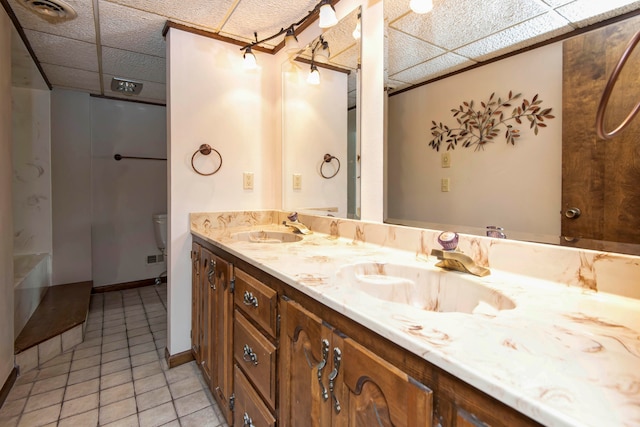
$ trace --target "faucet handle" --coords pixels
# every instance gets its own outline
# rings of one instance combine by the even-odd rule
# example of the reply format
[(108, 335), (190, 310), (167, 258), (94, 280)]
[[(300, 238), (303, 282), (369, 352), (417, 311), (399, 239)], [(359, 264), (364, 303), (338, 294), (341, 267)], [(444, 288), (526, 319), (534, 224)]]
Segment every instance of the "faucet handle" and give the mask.
[(297, 222), (298, 220), (298, 214), (297, 212), (293, 212), (286, 217), (292, 222)]
[(445, 231), (440, 234), (437, 239), (439, 243), (443, 248), (444, 250), (448, 251), (452, 251), (456, 249), (458, 244), (459, 237), (458, 233), (451, 231)]

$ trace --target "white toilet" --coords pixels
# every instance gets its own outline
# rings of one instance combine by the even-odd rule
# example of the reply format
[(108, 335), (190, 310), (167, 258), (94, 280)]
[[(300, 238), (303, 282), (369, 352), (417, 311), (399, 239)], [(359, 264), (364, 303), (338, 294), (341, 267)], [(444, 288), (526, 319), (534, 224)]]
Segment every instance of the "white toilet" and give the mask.
[[(166, 262), (166, 251), (167, 229), (167, 214), (153, 214), (152, 216), (153, 220), (154, 232), (156, 243), (162, 254), (165, 262)], [(158, 285), (162, 282), (162, 277), (166, 275), (167, 271), (166, 270), (158, 276), (155, 280), (155, 284)]]

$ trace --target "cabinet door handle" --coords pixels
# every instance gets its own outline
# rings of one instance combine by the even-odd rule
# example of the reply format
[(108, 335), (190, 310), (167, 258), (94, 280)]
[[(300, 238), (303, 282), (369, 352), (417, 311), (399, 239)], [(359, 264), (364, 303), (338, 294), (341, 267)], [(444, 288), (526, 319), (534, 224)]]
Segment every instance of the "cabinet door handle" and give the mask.
[(212, 278), (215, 273), (216, 263), (215, 259), (211, 259), (210, 262), (210, 268), (207, 275), (207, 278), (211, 288), (215, 290), (216, 289), (215, 282), (216, 281), (212, 281)]
[(243, 416), (243, 427), (254, 427), (254, 425), (251, 418), (246, 411)]
[(341, 410), (341, 406), (337, 397), (334, 392), (335, 381), (339, 373), (339, 369), (341, 360), (341, 350), (337, 346), (334, 350), (334, 359), (333, 357), (334, 368), (329, 375), (329, 388), (332, 398), (334, 402), (334, 409), (337, 415)]
[(199, 268), (199, 258), (198, 253), (197, 251), (193, 251), (192, 254), (193, 264), (193, 268), (194, 270), (196, 275), (199, 275), (200, 273), (198, 266)]
[(322, 341), (322, 360), (318, 363), (317, 368), (317, 375), (320, 386), (320, 393), (323, 400), (326, 401), (328, 398), (328, 394), (327, 390), (324, 386), (322, 381), (322, 377), (323, 371), (326, 366), (328, 358), (329, 348), (329, 344), (328, 340), (324, 339)]
[(256, 308), (258, 308), (258, 300), (251, 292), (247, 291), (244, 292), (243, 301), (244, 305), (248, 306), (252, 306)]
[(248, 344), (245, 344), (243, 350), (244, 354), (243, 355), (243, 359), (245, 362), (249, 362), (256, 366), (258, 365), (258, 356)]

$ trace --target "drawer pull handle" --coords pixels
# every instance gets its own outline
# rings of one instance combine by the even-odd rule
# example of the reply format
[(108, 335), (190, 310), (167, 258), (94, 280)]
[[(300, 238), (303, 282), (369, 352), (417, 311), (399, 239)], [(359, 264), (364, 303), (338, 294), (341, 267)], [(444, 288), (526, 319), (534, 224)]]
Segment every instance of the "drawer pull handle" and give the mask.
[(341, 360), (341, 350), (337, 346), (334, 350), (334, 357), (333, 361), (334, 363), (334, 368), (329, 375), (329, 388), (332, 398), (334, 402), (334, 408), (337, 415), (341, 410), (341, 406), (337, 397), (334, 392), (335, 381), (339, 373), (339, 369)]
[(326, 401), (328, 398), (328, 394), (327, 390), (323, 384), (322, 379), (323, 370), (326, 366), (328, 359), (329, 348), (329, 344), (328, 340), (324, 339), (322, 341), (322, 360), (318, 363), (317, 368), (317, 375), (320, 386), (320, 393), (323, 400)]
[(258, 307), (258, 299), (250, 292), (245, 290), (243, 300), (244, 305), (248, 306), (252, 306), (256, 308)]
[(210, 285), (210, 288), (216, 290), (215, 281), (212, 281), (212, 278), (215, 273), (216, 263), (215, 259), (211, 259), (210, 262), (210, 268), (207, 275), (207, 278)]
[(258, 356), (248, 344), (245, 344), (243, 350), (244, 354), (243, 355), (243, 359), (245, 362), (249, 362), (256, 366), (258, 365)]
[(243, 416), (243, 427), (254, 427), (254, 425), (251, 418), (246, 411)]

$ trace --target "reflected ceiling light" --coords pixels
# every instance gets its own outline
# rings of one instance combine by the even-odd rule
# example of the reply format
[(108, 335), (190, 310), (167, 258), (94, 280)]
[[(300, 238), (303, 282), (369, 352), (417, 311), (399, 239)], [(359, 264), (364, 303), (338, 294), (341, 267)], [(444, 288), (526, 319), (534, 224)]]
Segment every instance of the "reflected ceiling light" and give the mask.
[(361, 14), (359, 13), (357, 17), (357, 20), (355, 28), (352, 34), (352, 36), (355, 38), (353, 39), (359, 40), (361, 36)]
[(312, 51), (312, 55), (314, 58), (315, 62), (320, 63), (326, 63), (329, 61), (330, 55), (329, 45), (327, 41), (321, 36), (320, 37), (318, 42), (315, 46)]
[(338, 20), (330, 0), (321, 0), (307, 15), (297, 22), (290, 25), (285, 29), (281, 27), (280, 31), (269, 37), (259, 40), (258, 41), (257, 32), (254, 32), (254, 41), (242, 47), (240, 50), (244, 52), (244, 67), (251, 69), (257, 68), (255, 57), (251, 51), (251, 48), (285, 34), (284, 44), (286, 52), (290, 54), (299, 52), (299, 47), (295, 31), (296, 27), (300, 26), (310, 19), (315, 18), (315, 14), (319, 14), (319, 26), (322, 28), (327, 28), (337, 24)]
[(126, 95), (137, 95), (142, 91), (143, 83), (125, 79), (113, 77), (110, 86), (112, 91), (120, 92)]
[(310, 72), (307, 78), (307, 83), (311, 84), (312, 85), (319, 85), (320, 83), (320, 75), (318, 69), (316, 65), (312, 63), (311, 67)]
[(246, 70), (253, 70), (258, 68), (256, 58), (252, 51), (250, 46), (245, 49), (245, 52), (243, 56), (243, 68)]
[(335, 10), (331, 4), (330, 0), (322, 0), (320, 4), (319, 19), (319, 28), (328, 28), (333, 26), (337, 24), (338, 22)]
[(412, 11), (418, 14), (422, 14), (430, 12), (433, 8), (433, 4), (432, 0), (410, 0), (410, 4), (409, 5)]

